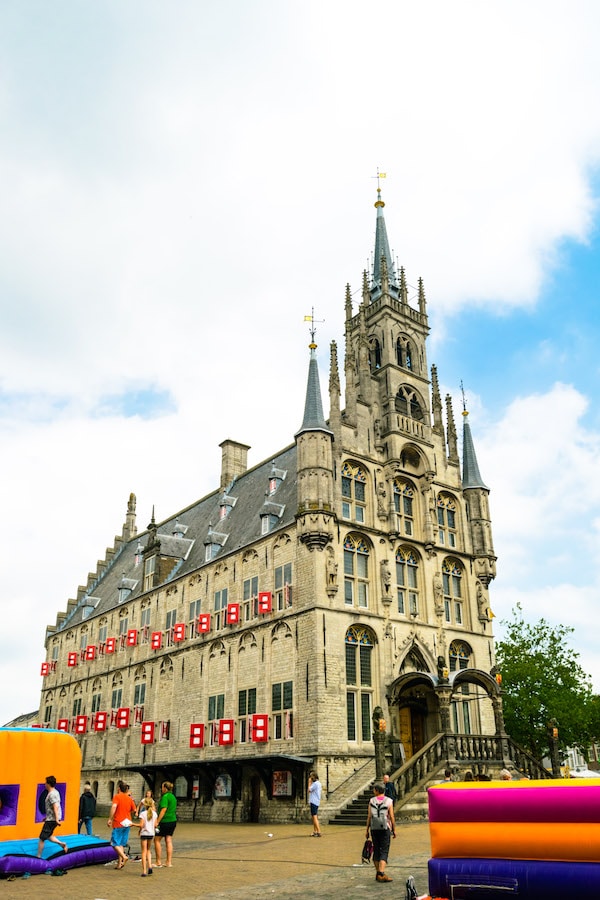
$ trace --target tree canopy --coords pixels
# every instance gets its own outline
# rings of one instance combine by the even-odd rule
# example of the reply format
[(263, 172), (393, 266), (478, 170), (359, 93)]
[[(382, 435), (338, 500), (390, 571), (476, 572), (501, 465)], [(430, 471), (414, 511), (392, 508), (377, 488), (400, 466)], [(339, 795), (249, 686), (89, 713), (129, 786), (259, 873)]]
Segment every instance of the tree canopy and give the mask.
[(539, 759), (548, 754), (548, 723), (552, 718), (558, 722), (560, 747), (578, 746), (587, 757), (587, 748), (600, 732), (600, 699), (593, 696), (590, 679), (578, 662), (579, 654), (569, 645), (568, 638), (575, 629), (565, 625), (552, 626), (543, 618), (535, 624), (529, 624), (524, 621), (521, 605), (512, 610), (512, 618), (502, 623), (506, 629), (506, 637), (497, 643), (497, 664), (502, 674), (503, 702), (506, 730), (510, 737)]

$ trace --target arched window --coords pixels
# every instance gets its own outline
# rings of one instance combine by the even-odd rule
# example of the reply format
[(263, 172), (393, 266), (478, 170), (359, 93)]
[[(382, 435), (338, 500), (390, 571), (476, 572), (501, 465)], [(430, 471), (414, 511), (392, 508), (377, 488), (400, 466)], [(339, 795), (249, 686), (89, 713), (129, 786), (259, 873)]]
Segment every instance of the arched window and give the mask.
[(341, 471), (342, 505), (342, 517), (346, 519), (351, 519), (362, 524), (365, 520), (366, 492), (366, 475), (362, 468), (358, 466), (354, 466), (347, 461), (343, 463)]
[(371, 733), (372, 689), (373, 678), (372, 673), (372, 654), (374, 643), (373, 635), (368, 628), (358, 625), (353, 625), (347, 630), (345, 640), (347, 700), (347, 735), (349, 741), (368, 741), (372, 739)]
[(399, 614), (415, 617), (419, 615), (418, 560), (414, 551), (408, 547), (400, 547), (396, 554), (396, 570), (398, 609)]
[(419, 421), (423, 420), (424, 416), (422, 404), (420, 399), (410, 385), (401, 385), (396, 396), (395, 405), (398, 412)]
[[(470, 704), (468, 697), (471, 688), (467, 682), (461, 685), (462, 699), (453, 699), (451, 705), (451, 713), (455, 733), (471, 733), (472, 727)], [(453, 640), (449, 648), (449, 664), (450, 672), (462, 671), (470, 667), (470, 663), (472, 652), (471, 648), (465, 641)]]
[(438, 543), (449, 548), (455, 548), (457, 545), (457, 526), (456, 503), (455, 499), (449, 494), (439, 493), (437, 500), (438, 538)]
[(444, 615), (446, 623), (457, 625), (463, 625), (463, 569), (460, 563), (454, 559), (445, 559), (442, 566), (442, 573), (444, 600)]
[(413, 369), (413, 354), (410, 342), (406, 337), (401, 336), (397, 338), (396, 347), (397, 366), (411, 370)]
[(354, 606), (361, 608), (368, 608), (368, 568), (369, 552), (366, 542), (358, 536), (348, 535), (344, 542), (344, 589), (345, 605)]
[(399, 479), (395, 479), (393, 484), (394, 502), (394, 507), (398, 517), (398, 530), (404, 534), (411, 536), (414, 534), (414, 487), (408, 482)]
[(372, 338), (369, 343), (369, 356), (370, 370), (375, 371), (381, 367), (381, 346), (379, 340), (376, 338)]

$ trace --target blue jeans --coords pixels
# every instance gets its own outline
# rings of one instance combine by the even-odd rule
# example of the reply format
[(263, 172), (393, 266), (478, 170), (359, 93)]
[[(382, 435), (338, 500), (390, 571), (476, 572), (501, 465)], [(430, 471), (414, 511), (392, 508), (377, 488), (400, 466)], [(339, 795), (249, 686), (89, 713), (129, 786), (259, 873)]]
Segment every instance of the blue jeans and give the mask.
[(79, 826), (78, 833), (82, 832), (81, 831), (81, 827), (84, 823), (86, 829), (87, 835), (92, 836), (93, 835), (92, 828), (92, 817), (85, 817), (80, 821)]

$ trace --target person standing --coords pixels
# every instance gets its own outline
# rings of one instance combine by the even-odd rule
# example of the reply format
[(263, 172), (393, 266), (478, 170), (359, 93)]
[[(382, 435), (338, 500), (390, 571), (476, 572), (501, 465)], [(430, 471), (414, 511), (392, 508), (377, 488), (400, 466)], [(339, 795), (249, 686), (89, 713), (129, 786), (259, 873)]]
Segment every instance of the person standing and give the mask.
[(129, 841), (129, 832), (133, 817), (136, 811), (136, 805), (129, 793), (129, 785), (120, 780), (118, 783), (119, 793), (113, 797), (112, 805), (108, 824), (112, 829), (111, 843), (118, 854), (119, 860), (116, 869), (123, 869), (128, 859), (125, 849)]
[(164, 837), (166, 849), (166, 867), (172, 867), (172, 863), (173, 843), (172, 838), (176, 827), (177, 819), (176, 813), (177, 805), (177, 800), (173, 793), (173, 783), (165, 781), (161, 786), (162, 793), (158, 808), (157, 833), (154, 841), (156, 860), (155, 867), (161, 867), (161, 838)]
[(396, 788), (394, 782), (390, 780), (390, 776), (386, 773), (383, 777), (384, 791), (385, 796), (389, 797), (395, 803), (397, 799), (397, 793)]
[(49, 841), (58, 844), (62, 849), (65, 854), (68, 849), (67, 844), (59, 840), (54, 834), (55, 829), (62, 824), (61, 798), (56, 786), (57, 781), (55, 777), (52, 775), (45, 778), (45, 786), (47, 793), (45, 799), (45, 820), (39, 836), (37, 858), (41, 858), (45, 841)]
[(316, 837), (321, 837), (321, 833), (318, 815), (322, 792), (322, 787), (317, 772), (313, 770), (309, 775), (308, 788), (308, 801), (310, 805), (310, 809), (313, 825), (313, 832), (311, 836)]
[(142, 872), (142, 877), (153, 874), (151, 852), (151, 845), (156, 833), (156, 825), (158, 818), (155, 808), (154, 799), (146, 797), (140, 804), (138, 811), (140, 821), (137, 825), (140, 829)]
[(393, 802), (390, 798), (385, 796), (383, 783), (378, 783), (373, 786), (374, 795), (369, 802), (366, 826), (366, 838), (370, 833), (373, 844), (373, 862), (376, 869), (376, 882), (389, 882), (393, 880), (385, 872), (388, 859), (391, 837), (396, 837)]
[(92, 837), (92, 820), (96, 813), (96, 799), (91, 789), (90, 782), (85, 782), (84, 789), (80, 797), (79, 810), (79, 816), (78, 833), (80, 833), (82, 826), (85, 826), (87, 835)]

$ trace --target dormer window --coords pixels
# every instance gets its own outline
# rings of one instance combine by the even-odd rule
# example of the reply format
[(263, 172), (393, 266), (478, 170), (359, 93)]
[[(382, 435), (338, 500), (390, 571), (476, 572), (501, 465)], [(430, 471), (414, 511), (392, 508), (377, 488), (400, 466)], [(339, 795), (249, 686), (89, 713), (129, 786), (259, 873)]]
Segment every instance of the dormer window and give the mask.
[(121, 604), (127, 600), (136, 586), (138, 582), (132, 579), (126, 578), (124, 572), (118, 586), (118, 603)]
[(184, 525), (177, 520), (176, 521), (173, 527), (173, 533), (172, 531), (173, 536), (179, 538), (183, 538), (188, 530), (188, 526)]
[(288, 471), (276, 468), (275, 464), (273, 462), (269, 480), (268, 495), (271, 495), (275, 493), (285, 478)]
[(279, 519), (277, 515), (270, 514), (261, 516), (261, 532), (263, 535), (268, 533), (278, 525)]
[(227, 541), (228, 535), (214, 531), (210, 523), (207, 538), (204, 542), (205, 546), (205, 561), (208, 562), (214, 558)]
[(224, 493), (220, 501), (219, 510), (219, 519), (221, 520), (227, 517), (235, 505), (237, 498), (232, 497)]

